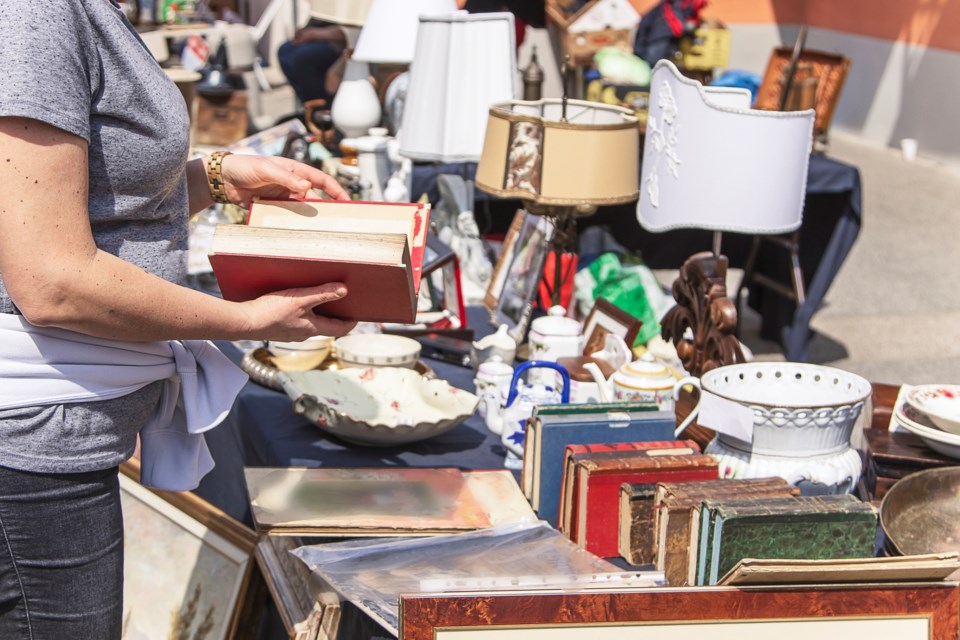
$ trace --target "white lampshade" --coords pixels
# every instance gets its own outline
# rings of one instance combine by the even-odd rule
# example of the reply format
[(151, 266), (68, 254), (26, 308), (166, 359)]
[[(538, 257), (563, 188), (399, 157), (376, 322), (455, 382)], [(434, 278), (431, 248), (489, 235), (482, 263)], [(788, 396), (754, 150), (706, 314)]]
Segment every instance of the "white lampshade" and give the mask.
[(373, 0), (353, 53), (353, 59), (373, 63), (396, 64), (409, 64), (414, 58), (420, 15), (437, 15), (457, 11), (456, 0)]
[(478, 14), (460, 12), (440, 16), (421, 16), (414, 59), (411, 66), (409, 88), (406, 97), (399, 140), (401, 154), (414, 160), (451, 162), (478, 161), (481, 155), (489, 106), (515, 98), (516, 52), (513, 14), (505, 12)]
[[(371, 4), (371, 0), (309, 0), (310, 10), (310, 16), (313, 18), (347, 26), (363, 26)], [(404, 0), (394, 0), (399, 2)]]
[(813, 136), (814, 111), (775, 112), (749, 109), (749, 91), (706, 87), (681, 75), (672, 62), (659, 61), (652, 74), (650, 103), (641, 173), (638, 219), (643, 227), (654, 232), (680, 228), (698, 228), (719, 231), (772, 234), (789, 232), (800, 226), (805, 194), (807, 171)]

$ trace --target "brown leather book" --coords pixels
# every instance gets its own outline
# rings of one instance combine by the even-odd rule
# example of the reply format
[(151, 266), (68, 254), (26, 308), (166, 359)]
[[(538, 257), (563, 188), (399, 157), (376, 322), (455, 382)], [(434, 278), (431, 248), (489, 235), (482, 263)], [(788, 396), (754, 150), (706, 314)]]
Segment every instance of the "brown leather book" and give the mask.
[(695, 565), (695, 551), (698, 547), (699, 527), (699, 507), (704, 499), (737, 498), (747, 499), (775, 498), (800, 495), (799, 490), (781, 477), (730, 480), (696, 483), (662, 483), (657, 486), (654, 538), (655, 542), (655, 566), (664, 572), (669, 585), (674, 586), (693, 584)]
[(618, 555), (619, 511), (619, 491), (622, 483), (651, 483), (674, 480), (705, 480), (718, 478), (718, 465), (716, 459), (709, 455), (693, 454), (617, 458), (581, 461), (576, 468), (574, 499), (570, 504), (576, 513), (576, 522), (573, 533), (575, 541), (581, 546), (601, 557), (612, 557)]

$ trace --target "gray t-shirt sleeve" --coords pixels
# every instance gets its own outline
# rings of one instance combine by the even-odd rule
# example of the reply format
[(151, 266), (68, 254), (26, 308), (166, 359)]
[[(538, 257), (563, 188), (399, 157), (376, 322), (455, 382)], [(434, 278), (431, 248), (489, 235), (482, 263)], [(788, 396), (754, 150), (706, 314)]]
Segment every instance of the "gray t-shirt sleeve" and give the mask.
[(90, 141), (90, 106), (100, 83), (97, 49), (92, 37), (89, 21), (81, 0), (0, 0), (0, 70), (0, 115), (27, 117), (44, 122)]

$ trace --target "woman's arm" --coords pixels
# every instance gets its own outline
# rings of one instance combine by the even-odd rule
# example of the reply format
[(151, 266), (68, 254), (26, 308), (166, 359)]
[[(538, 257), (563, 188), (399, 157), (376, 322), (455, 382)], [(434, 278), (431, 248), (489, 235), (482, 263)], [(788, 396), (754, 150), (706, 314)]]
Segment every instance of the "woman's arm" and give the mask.
[[(343, 335), (354, 323), (317, 316), (311, 309), (347, 294), (344, 285), (337, 283), (273, 293), (249, 302), (233, 303), (167, 282), (117, 257), (99, 250), (93, 240), (87, 207), (88, 184), (87, 145), (83, 139), (36, 120), (0, 116), (0, 215), (0, 272), (8, 293), (28, 321), (35, 325), (60, 327), (99, 337), (138, 341), (170, 339), (260, 339), (301, 340), (313, 335)], [(279, 167), (286, 169), (285, 180), (298, 180), (302, 174), (285, 163), (259, 162), (253, 157), (229, 156), (223, 166), (228, 196), (239, 202), (256, 192), (289, 192), (289, 187), (271, 185)], [(322, 178), (311, 186), (327, 187), (326, 175), (318, 172)]]

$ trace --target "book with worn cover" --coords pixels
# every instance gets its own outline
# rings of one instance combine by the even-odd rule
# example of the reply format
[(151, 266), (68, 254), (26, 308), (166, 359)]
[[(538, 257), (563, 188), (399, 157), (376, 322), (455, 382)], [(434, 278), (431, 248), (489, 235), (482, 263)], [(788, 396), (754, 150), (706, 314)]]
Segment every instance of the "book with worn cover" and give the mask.
[(540, 518), (557, 527), (559, 520), (559, 501), (563, 470), (564, 451), (567, 444), (582, 444), (673, 440), (676, 420), (673, 412), (658, 411), (656, 405), (649, 403), (613, 403), (609, 404), (551, 405), (539, 407), (528, 421), (524, 445), (523, 486), (528, 487), (530, 502)]
[(719, 586), (820, 584), (849, 583), (859, 584), (889, 582), (928, 582), (948, 579), (951, 575), (960, 569), (960, 558), (957, 551), (909, 556), (814, 560), (792, 559), (742, 559), (717, 582)]
[(766, 499), (801, 495), (799, 489), (778, 477), (748, 479), (729, 479), (699, 482), (679, 483), (662, 483), (657, 486), (654, 532), (655, 566), (664, 573), (668, 583), (673, 587), (695, 584), (695, 556), (692, 552), (697, 546), (699, 529), (694, 523), (693, 515), (695, 508), (706, 499)]
[(509, 471), (488, 471), (466, 472), (451, 468), (371, 468), (367, 469), (315, 468), (246, 468), (244, 472), (255, 526), (259, 532), (274, 535), (310, 535), (336, 537), (379, 535), (422, 535), (462, 531), (537, 520)]
[(700, 453), (700, 446), (693, 440), (670, 440), (664, 441), (612, 443), (572, 444), (565, 446), (559, 509), (559, 529), (564, 532), (571, 531), (571, 514), (576, 509), (572, 506), (574, 471), (576, 463), (585, 459), (603, 459), (636, 455), (681, 455), (691, 453)]
[(848, 495), (806, 496), (767, 500), (723, 501), (705, 500), (702, 507), (700, 544), (703, 562), (698, 557), (698, 584), (713, 585), (738, 562), (746, 558), (836, 559), (873, 557), (876, 537), (877, 511), (873, 506)]
[(618, 556), (619, 489), (623, 483), (651, 483), (672, 481), (717, 479), (718, 475), (718, 463), (714, 457), (702, 454), (668, 455), (581, 461), (576, 468), (575, 490), (577, 506), (574, 542), (601, 557)]
[(249, 300), (274, 291), (339, 282), (346, 284), (349, 293), (343, 298), (322, 306), (322, 315), (352, 320), (407, 323), (414, 322), (430, 209), (426, 203), (393, 203), (345, 202), (330, 200), (255, 200), (251, 205), (246, 225), (218, 225), (214, 234), (210, 262), (224, 298), (233, 301)]

